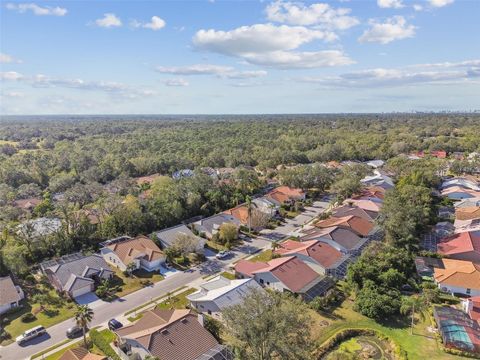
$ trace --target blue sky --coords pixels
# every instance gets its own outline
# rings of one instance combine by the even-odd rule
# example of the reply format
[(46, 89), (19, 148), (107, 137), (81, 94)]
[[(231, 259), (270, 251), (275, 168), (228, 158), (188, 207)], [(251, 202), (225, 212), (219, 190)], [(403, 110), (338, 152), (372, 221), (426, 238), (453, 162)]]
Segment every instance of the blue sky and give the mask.
[(30, 2), (1, 0), (0, 51), (1, 81), (0, 113), (5, 114), (145, 114), (292, 113), (475, 110), (480, 108), (480, 1), (444, 0), (298, 1), (42, 1)]

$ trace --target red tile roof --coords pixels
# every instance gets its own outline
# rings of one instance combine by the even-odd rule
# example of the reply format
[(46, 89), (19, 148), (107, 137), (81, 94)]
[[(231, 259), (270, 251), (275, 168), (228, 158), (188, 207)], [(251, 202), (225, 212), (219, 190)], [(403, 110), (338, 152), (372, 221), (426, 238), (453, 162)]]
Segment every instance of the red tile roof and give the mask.
[(468, 231), (466, 232), (458, 233), (443, 239), (441, 241), (437, 246), (437, 251), (441, 254), (445, 255), (449, 255), (470, 252), (474, 252), (478, 254), (480, 260), (480, 231)]
[(342, 257), (342, 253), (330, 245), (316, 240), (313, 240), (302, 242), (292, 240), (288, 240), (280, 244), (280, 248), (276, 249), (275, 253), (285, 256), (286, 255), (302, 254), (313, 259), (325, 268), (329, 268), (333, 265)]
[(225, 211), (223, 213), (228, 214), (234, 217), (238, 220), (244, 225), (247, 225), (249, 216), (248, 215), (248, 210), (247, 206), (243, 205), (240, 205), (236, 207)]
[(321, 228), (326, 228), (336, 226), (340, 226), (350, 228), (360, 235), (364, 237), (370, 233), (374, 227), (373, 223), (368, 221), (361, 217), (353, 215), (341, 217), (331, 217), (327, 219), (317, 222), (314, 226)]
[(126, 266), (140, 255), (144, 254), (143, 258), (148, 261), (154, 261), (165, 257), (162, 251), (152, 240), (145, 236), (140, 235), (133, 239), (130, 239), (112, 244), (107, 246), (110, 249), (116, 254)]
[(466, 261), (444, 258), (442, 261), (444, 268), (434, 268), (434, 278), (438, 283), (463, 288), (467, 288), (480, 290), (480, 264), (475, 264), (470, 261)]

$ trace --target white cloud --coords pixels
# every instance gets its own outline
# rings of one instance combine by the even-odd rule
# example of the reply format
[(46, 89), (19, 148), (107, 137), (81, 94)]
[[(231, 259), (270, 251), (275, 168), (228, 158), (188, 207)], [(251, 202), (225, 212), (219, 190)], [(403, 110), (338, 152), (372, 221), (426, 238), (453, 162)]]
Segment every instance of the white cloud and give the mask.
[(22, 61), (13, 57), (13, 56), (4, 53), (0, 53), (0, 63), (22, 63)]
[(455, 1), (453, 0), (428, 0), (429, 4), (434, 7), (443, 7), (447, 5), (451, 4)]
[(338, 50), (324, 50), (326, 51), (308, 52), (297, 52), (279, 51), (267, 53), (255, 54), (248, 55), (244, 58), (249, 62), (253, 64), (279, 68), (282, 69), (290, 69), (313, 68), (327, 67), (349, 65), (355, 62), (342, 52)]
[(156, 67), (156, 71), (167, 74), (184, 75), (219, 75), (228, 73), (234, 71), (234, 68), (228, 66), (224, 66), (208, 64), (196, 64), (194, 65), (186, 66), (168, 67), (160, 66)]
[(362, 34), (359, 39), (360, 42), (377, 42), (382, 44), (386, 44), (396, 40), (414, 37), (416, 27), (412, 25), (408, 25), (404, 17), (402, 16), (396, 16), (387, 19), (383, 24), (371, 19), (370, 23), (371, 27)]
[(10, 98), (21, 98), (25, 97), (25, 94), (21, 92), (15, 91), (9, 91), (2, 93), (2, 97), (3, 96)]
[[(328, 87), (344, 87), (349, 88), (354, 87), (361, 88), (384, 87), (393, 87), (417, 84), (445, 83), (445, 84), (470, 82), (475, 80), (480, 77), (480, 67), (476, 67), (480, 60), (473, 60), (464, 62), (452, 63), (438, 63), (440, 64), (449, 64), (445, 66), (435, 66), (439, 64), (418, 64), (409, 66), (402, 68), (381, 68), (369, 69), (346, 73), (336, 76), (326, 77), (320, 78), (308, 77), (297, 79), (300, 81), (322, 84)], [(432, 65), (438, 68), (432, 71)]]
[(243, 26), (230, 31), (200, 30), (193, 36), (193, 43), (198, 49), (205, 50), (232, 56), (241, 56), (254, 53), (266, 53), (274, 51), (287, 50), (291, 50), (314, 40), (321, 40), (330, 41), (336, 39), (336, 35), (330, 32), (309, 29), (301, 26), (288, 26), (284, 25), (278, 26), (271, 24), (256, 24), (249, 26)]
[(266, 8), (267, 19), (271, 21), (290, 24), (291, 25), (304, 25), (302, 26), (316, 25), (323, 28), (332, 29), (344, 30), (359, 24), (358, 19), (349, 15), (352, 9), (342, 8), (336, 9), (325, 3), (316, 3), (306, 6), (303, 3), (295, 2), (276, 1), (269, 4)]
[(377, 5), (381, 8), (400, 8), (404, 7), (402, 0), (377, 0)]
[(0, 72), (0, 78), (1, 80), (14, 81), (21, 80), (23, 77), (23, 75), (18, 73), (18, 72), (13, 71), (9, 71), (7, 72)]
[(7, 9), (16, 11), (20, 13), (25, 13), (28, 11), (32, 11), (34, 15), (41, 16), (45, 16), (49, 15), (54, 16), (63, 16), (67, 14), (67, 9), (59, 7), (55, 7), (45, 6), (43, 7), (39, 6), (34, 3), (22, 3), (18, 4), (14, 3), (8, 3), (6, 6)]
[(283, 69), (292, 68), (310, 68), (351, 64), (352, 60), (342, 52), (338, 50), (331, 50), (307, 52), (292, 51), (307, 43), (317, 40), (330, 41), (336, 39), (336, 35), (332, 32), (306, 28), (302, 26), (290, 26), (284, 25), (278, 26), (271, 24), (257, 24), (249, 26), (243, 26), (230, 31), (202, 30), (198, 31), (193, 38), (193, 44), (197, 49), (240, 58), (252, 64), (276, 67)]
[(102, 18), (95, 20), (95, 24), (100, 27), (109, 28), (122, 26), (122, 21), (115, 14), (111, 13), (105, 13), (103, 18)]
[(166, 22), (164, 20), (157, 16), (152, 16), (151, 21), (147, 23), (142, 23), (136, 20), (132, 20), (131, 25), (135, 28), (147, 28), (155, 31), (163, 28), (166, 26)]
[(414, 10), (418, 12), (418, 11), (422, 11), (423, 10), (423, 6), (419, 4), (414, 4), (413, 6)]
[(194, 65), (174, 67), (168, 67), (160, 66), (156, 67), (156, 71), (166, 74), (181, 75), (185, 76), (200, 75), (211, 75), (216, 76), (220, 78), (239, 79), (245, 79), (262, 77), (267, 75), (267, 72), (263, 70), (245, 71), (238, 71), (233, 68), (234, 67), (209, 64), (194, 64)]
[(184, 87), (189, 86), (189, 82), (186, 80), (182, 78), (172, 78), (174, 79), (169, 79), (164, 82), (166, 86), (175, 87)]

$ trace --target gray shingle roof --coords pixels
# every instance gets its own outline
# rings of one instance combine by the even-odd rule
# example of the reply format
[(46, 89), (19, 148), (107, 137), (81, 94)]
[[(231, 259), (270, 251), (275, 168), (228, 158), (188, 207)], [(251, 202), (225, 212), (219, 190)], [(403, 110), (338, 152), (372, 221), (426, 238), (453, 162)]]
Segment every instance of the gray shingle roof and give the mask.
[(193, 233), (187, 226), (183, 225), (176, 225), (178, 226), (171, 227), (158, 232), (155, 232), (155, 234), (160, 241), (161, 241), (163, 245), (167, 247), (172, 245), (175, 240), (177, 239), (178, 235), (183, 234), (197, 238)]
[(224, 223), (232, 223), (238, 226), (242, 224), (234, 217), (228, 214), (217, 214), (207, 218), (203, 219), (194, 223), (199, 232), (203, 231), (213, 235), (214, 228), (216, 230)]
[(5, 276), (7, 277), (0, 277), (0, 305), (10, 304), (17, 301), (21, 300), (21, 298), (10, 276)]

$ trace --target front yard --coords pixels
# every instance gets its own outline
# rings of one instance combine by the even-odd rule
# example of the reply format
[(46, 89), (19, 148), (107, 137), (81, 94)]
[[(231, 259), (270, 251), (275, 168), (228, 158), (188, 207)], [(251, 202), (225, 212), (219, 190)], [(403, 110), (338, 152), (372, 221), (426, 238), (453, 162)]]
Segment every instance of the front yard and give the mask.
[(164, 279), (162, 275), (157, 272), (148, 272), (142, 269), (137, 270), (133, 272), (132, 276), (126, 276), (122, 271), (118, 269), (114, 269), (114, 274), (112, 282), (113, 287), (117, 289), (114, 294), (115, 297), (122, 297), (126, 295), (136, 291), (144, 287), (149, 286), (160, 281)]
[(273, 254), (272, 250), (268, 249), (251, 258), (250, 261), (257, 262), (267, 262), (271, 260), (272, 260), (272, 254)]
[[(44, 284), (36, 284), (32, 291), (26, 291), (27, 295), (25, 300), (22, 301), (23, 307), (11, 313), (0, 316), (1, 323), (4, 327), (6, 332), (10, 335), (10, 338), (3, 341), (0, 345), (6, 345), (14, 341), (17, 336), (21, 335), (24, 331), (39, 325), (41, 325), (47, 328), (63, 321), (73, 316), (76, 308), (75, 303), (70, 300), (65, 300), (58, 295), (55, 290), (47, 288)], [(35, 317), (32, 322), (22, 322), (22, 316), (29, 313), (33, 313)], [(42, 298), (32, 296), (36, 294), (41, 294)], [(49, 300), (46, 303), (45, 299)], [(38, 302), (35, 302), (36, 298)]]

